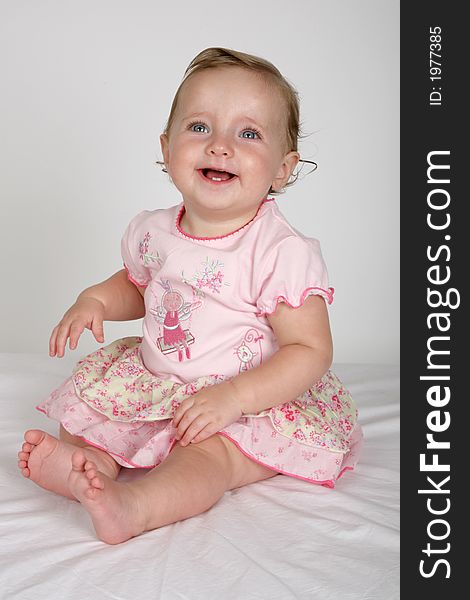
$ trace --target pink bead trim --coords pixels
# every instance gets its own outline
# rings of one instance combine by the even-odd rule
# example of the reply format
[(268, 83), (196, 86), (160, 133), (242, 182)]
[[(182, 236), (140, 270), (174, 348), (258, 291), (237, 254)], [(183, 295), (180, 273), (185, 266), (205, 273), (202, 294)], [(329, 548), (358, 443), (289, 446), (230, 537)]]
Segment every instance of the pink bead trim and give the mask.
[(256, 316), (269, 316), (275, 313), (277, 305), (281, 302), (285, 303), (292, 308), (298, 308), (304, 305), (306, 299), (311, 295), (309, 292), (313, 290), (318, 290), (323, 294), (316, 294), (319, 295), (326, 294), (328, 304), (331, 304), (333, 302), (334, 288), (330, 287), (326, 290), (322, 288), (318, 287), (310, 287), (305, 289), (303, 293), (300, 300), (300, 304), (296, 306), (292, 304), (282, 295), (277, 296), (274, 300), (275, 304), (274, 308), (271, 312), (263, 311), (256, 313)]
[(144, 284), (142, 284), (136, 281), (132, 276), (126, 264), (124, 263), (123, 263), (126, 270), (128, 279), (134, 284), (137, 286), (142, 288), (146, 288), (148, 285), (148, 283)]
[(193, 240), (204, 241), (212, 241), (226, 238), (238, 233), (249, 225), (255, 220), (259, 213), (262, 206), (267, 202), (273, 201), (273, 198), (264, 198), (258, 208), (257, 212), (253, 218), (247, 223), (241, 227), (227, 234), (221, 236), (209, 237), (201, 237), (193, 236), (182, 229), (180, 223), (185, 211), (184, 203), (182, 206), (177, 215), (175, 223), (176, 229), (185, 237)]

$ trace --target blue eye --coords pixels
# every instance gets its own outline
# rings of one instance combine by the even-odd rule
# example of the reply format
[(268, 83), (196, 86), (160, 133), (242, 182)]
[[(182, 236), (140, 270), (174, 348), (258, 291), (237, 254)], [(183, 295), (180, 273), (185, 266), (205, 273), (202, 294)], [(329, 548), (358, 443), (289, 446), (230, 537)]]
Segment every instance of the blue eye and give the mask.
[(243, 137), (246, 139), (257, 139), (254, 137), (246, 137), (244, 134), (246, 133), (255, 134), (253, 135), (259, 138), (260, 135), (258, 131), (254, 129), (248, 129), (250, 130), (246, 130), (242, 133), (242, 137)]
[(203, 133), (202, 131), (198, 130), (195, 129), (195, 127), (207, 128), (207, 127), (204, 123), (198, 122), (193, 122), (188, 125), (188, 128), (197, 133)]

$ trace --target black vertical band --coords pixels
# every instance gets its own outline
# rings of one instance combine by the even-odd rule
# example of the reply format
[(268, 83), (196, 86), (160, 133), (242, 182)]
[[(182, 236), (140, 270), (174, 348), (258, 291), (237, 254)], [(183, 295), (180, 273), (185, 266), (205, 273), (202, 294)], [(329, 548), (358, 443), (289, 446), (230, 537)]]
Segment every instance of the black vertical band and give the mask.
[(463, 105), (470, 75), (466, 64), (468, 36), (466, 21), (457, 2), (428, 1), (401, 3), (401, 394), (401, 472), (401, 582), (403, 598), (413, 598), (420, 592), (425, 599), (457, 597), (457, 589), (466, 590), (466, 543), (468, 494), (464, 490), (468, 470), (466, 466), (470, 396), (464, 375), (470, 371), (469, 353), (465, 344), (470, 326), (465, 321), (465, 309), (468, 284), (470, 255), (466, 243), (470, 236), (469, 217), (465, 215), (468, 195), (463, 182), (470, 170), (466, 163), (469, 154), (462, 141), (467, 137), (468, 121)]

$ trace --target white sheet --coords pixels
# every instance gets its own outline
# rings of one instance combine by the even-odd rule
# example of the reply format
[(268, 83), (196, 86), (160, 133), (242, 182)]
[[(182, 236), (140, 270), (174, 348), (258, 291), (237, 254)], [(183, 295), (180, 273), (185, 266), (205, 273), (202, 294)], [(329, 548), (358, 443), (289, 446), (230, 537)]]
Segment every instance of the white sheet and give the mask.
[[(259, 599), (394, 600), (398, 598), (399, 502), (398, 368), (389, 366), (336, 365), (334, 369), (353, 394), (358, 405), (365, 436), (362, 457), (356, 471), (344, 473), (333, 490), (281, 475), (225, 494), (218, 504), (202, 515), (143, 535), (118, 546), (109, 546), (96, 540), (89, 517), (78, 503), (47, 492), (22, 477), (15, 463), (24, 429), (38, 427), (55, 434), (58, 426), (34, 409), (34, 405), (67, 376), (77, 356), (59, 360), (37, 355), (4, 354), (0, 356), (1, 459), (0, 482), (0, 596), (2, 600), (80, 599), (89, 598), (121, 600), (133, 599), (224, 600)], [(127, 471), (125, 478), (137, 474)]]

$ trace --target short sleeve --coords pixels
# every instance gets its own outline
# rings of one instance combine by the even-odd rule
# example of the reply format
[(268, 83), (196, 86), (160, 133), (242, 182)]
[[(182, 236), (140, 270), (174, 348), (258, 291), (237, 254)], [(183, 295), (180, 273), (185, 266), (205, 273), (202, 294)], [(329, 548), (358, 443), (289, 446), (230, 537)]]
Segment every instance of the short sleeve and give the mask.
[(127, 272), (129, 280), (139, 287), (146, 287), (151, 279), (151, 274), (148, 265), (151, 258), (149, 251), (149, 247), (151, 235), (146, 226), (148, 211), (143, 211), (134, 218), (129, 224), (125, 231), (121, 241), (121, 253), (124, 266)]
[(311, 295), (320, 295), (330, 304), (332, 303), (334, 290), (328, 283), (328, 273), (321, 252), (320, 245), (317, 239), (292, 236), (284, 239), (269, 253), (263, 265), (261, 265), (260, 275), (257, 279), (257, 287), (259, 291), (259, 296), (256, 304), (259, 311), (256, 315), (261, 316), (273, 314), (279, 302), (284, 302), (292, 307), (297, 308), (303, 305), (307, 297)]

